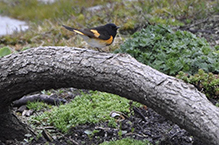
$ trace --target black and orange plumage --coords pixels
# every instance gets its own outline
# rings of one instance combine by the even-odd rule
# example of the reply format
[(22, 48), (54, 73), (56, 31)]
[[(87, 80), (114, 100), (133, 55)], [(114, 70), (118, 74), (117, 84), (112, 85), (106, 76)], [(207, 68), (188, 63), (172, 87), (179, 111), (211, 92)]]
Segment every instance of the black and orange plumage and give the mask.
[(104, 47), (112, 44), (117, 33), (117, 31), (119, 27), (112, 23), (109, 23), (103, 26), (96, 27), (84, 29), (78, 29), (63, 25), (67, 30), (72, 31), (82, 36), (83, 39), (90, 45), (94, 47), (98, 48), (98, 50)]

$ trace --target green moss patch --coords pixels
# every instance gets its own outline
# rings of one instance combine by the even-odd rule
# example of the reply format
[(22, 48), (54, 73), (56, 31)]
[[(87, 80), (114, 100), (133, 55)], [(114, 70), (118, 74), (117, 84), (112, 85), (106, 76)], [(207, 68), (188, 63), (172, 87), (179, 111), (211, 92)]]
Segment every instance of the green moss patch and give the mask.
[[(68, 132), (68, 130), (72, 127), (79, 125), (90, 123), (95, 123), (100, 122), (109, 121), (111, 127), (115, 121), (114, 118), (110, 117), (110, 112), (113, 111), (117, 111), (125, 113), (130, 113), (130, 107), (129, 100), (119, 97), (119, 96), (107, 93), (99, 92), (95, 91), (94, 93), (93, 91), (89, 94), (85, 94), (81, 96), (77, 96), (73, 101), (67, 104), (52, 108), (50, 111), (46, 112), (41, 115), (34, 117), (34, 120), (43, 121), (43, 123), (41, 124), (48, 125), (52, 125), (54, 126), (63, 132)], [(140, 106), (140, 104), (136, 103), (134, 103), (135, 105)]]
[(198, 88), (198, 90), (206, 94), (207, 97), (210, 97), (215, 99), (219, 99), (219, 77), (218, 73), (217, 75), (210, 72), (211, 73), (206, 73), (201, 69), (199, 69), (198, 73), (193, 75), (189, 75), (183, 72), (179, 72), (179, 75), (178, 73), (177, 78), (179, 78), (183, 80), (188, 83), (192, 84)]

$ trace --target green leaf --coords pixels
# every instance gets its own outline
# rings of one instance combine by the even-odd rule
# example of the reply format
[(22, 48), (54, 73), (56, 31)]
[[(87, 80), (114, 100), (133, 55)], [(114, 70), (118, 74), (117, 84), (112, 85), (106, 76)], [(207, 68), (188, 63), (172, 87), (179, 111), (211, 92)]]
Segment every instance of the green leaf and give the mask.
[(180, 71), (185, 71), (190, 74), (198, 73), (198, 69), (202, 69), (208, 72), (211, 71), (215, 72), (219, 72), (219, 57), (218, 48), (211, 47), (209, 43), (203, 38), (199, 38), (195, 35), (189, 32), (185, 31), (174, 31), (170, 28), (166, 26), (160, 25), (148, 25), (147, 28), (143, 29), (137, 33), (133, 34), (132, 39), (128, 39), (116, 52), (128, 53), (134, 57), (139, 61), (152, 67), (157, 69), (162, 72), (171, 75), (176, 75)]
[(91, 135), (93, 132), (89, 130), (85, 130), (84, 133), (88, 135)]
[(4, 48), (0, 48), (0, 58), (7, 55), (11, 54), (11, 50), (7, 47), (2, 47)]

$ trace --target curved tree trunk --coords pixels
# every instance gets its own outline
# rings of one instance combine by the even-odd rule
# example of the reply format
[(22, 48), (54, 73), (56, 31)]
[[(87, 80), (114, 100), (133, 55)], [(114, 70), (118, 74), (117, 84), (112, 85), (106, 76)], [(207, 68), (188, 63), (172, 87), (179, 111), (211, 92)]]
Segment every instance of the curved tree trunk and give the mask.
[[(118, 54), (102, 53), (90, 50), (65, 47), (42, 47), (40, 48), (35, 48), (19, 53), (10, 55), (0, 59), (0, 111), (0, 117), (5, 114), (7, 114), (7, 122), (0, 125), (0, 140), (10, 139), (13, 136), (5, 136), (3, 133), (11, 129), (10, 125), (12, 120), (10, 112), (7, 108), (8, 108), (12, 101), (16, 100), (29, 93), (46, 89), (54, 89), (66, 87), (71, 87), (95, 90), (103, 91), (119, 95), (126, 98), (142, 103), (152, 108), (160, 114), (184, 128), (195, 136), (201, 139), (207, 144), (219, 144), (219, 109), (213, 105), (206, 99), (205, 95), (201, 93), (193, 86), (173, 77), (168, 76), (136, 61), (136, 60), (129, 55), (125, 54)], [(24, 135), (25, 129), (20, 125), (21, 128), (14, 128), (13, 133), (16, 131), (21, 133), (16, 135), (18, 139)]]
[(4, 143), (7, 140), (12, 140), (16, 139), (19, 140), (23, 140), (25, 135), (26, 134), (28, 133), (34, 135), (29, 129), (26, 125), (19, 121), (15, 115), (12, 112), (9, 107), (4, 107), (3, 108), (2, 103), (0, 103), (0, 136), (0, 145), (2, 140)]

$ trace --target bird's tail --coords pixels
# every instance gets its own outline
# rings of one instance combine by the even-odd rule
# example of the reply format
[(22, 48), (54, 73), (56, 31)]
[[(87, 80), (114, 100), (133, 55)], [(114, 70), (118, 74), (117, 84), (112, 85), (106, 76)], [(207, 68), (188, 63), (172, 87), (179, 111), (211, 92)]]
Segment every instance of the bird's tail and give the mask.
[(63, 25), (62, 24), (63, 27), (70, 31), (76, 32), (77, 33), (81, 35), (85, 35), (81, 30), (70, 27)]
[(74, 28), (63, 25), (62, 24), (63, 27), (70, 31), (74, 31), (75, 29)]

